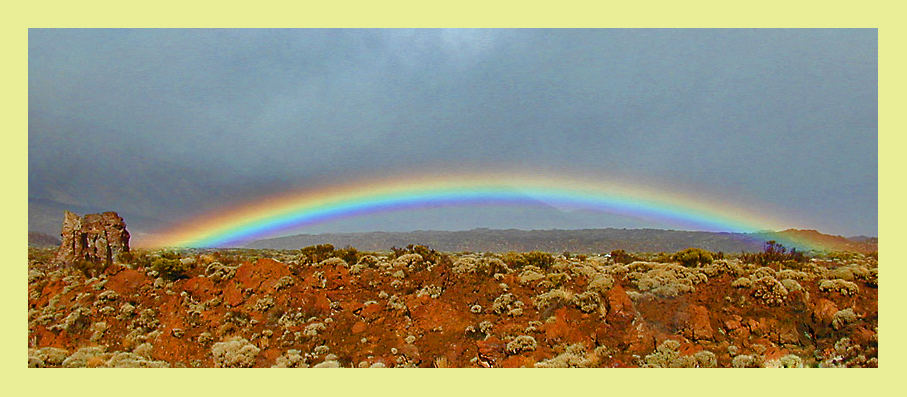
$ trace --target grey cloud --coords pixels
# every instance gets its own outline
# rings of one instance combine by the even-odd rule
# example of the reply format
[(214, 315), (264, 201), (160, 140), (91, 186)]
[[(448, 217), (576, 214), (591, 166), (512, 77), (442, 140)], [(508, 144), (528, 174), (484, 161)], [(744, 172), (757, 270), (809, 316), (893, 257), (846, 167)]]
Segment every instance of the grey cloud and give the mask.
[[(470, 170), (519, 168), (528, 171), (578, 172), (636, 179), (663, 187), (758, 204), (803, 218), (824, 232), (877, 235), (877, 31), (863, 30), (33, 30), (29, 34), (29, 196), (99, 208), (126, 207), (169, 223), (205, 210), (301, 186), (423, 169)], [(540, 212), (539, 225), (548, 222)]]

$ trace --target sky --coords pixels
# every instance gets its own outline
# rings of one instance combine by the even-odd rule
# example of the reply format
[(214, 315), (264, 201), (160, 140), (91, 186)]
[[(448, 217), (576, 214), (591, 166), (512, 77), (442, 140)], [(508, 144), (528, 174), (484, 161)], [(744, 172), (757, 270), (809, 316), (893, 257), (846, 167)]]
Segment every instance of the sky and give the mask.
[[(133, 229), (150, 232), (222, 209), (292, 190), (409, 173), (446, 173), (518, 170), (522, 172), (612, 178), (790, 218), (792, 226), (848, 236), (878, 234), (877, 31), (873, 29), (785, 30), (453, 30), (105, 30), (29, 29), (29, 228), (37, 230), (62, 218), (61, 207), (84, 211), (117, 210)], [(512, 228), (667, 227), (636, 219), (609, 214), (588, 214), (541, 206), (534, 208), (447, 208), (373, 215), (309, 227), (299, 232), (461, 230), (475, 227)]]

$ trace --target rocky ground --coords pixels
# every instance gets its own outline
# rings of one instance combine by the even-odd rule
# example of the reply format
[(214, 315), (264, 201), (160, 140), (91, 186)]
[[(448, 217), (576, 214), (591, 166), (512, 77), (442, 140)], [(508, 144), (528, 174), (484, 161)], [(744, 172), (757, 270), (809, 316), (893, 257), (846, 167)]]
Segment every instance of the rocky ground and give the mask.
[(94, 270), (53, 264), (53, 249), (30, 248), (28, 283), (29, 367), (876, 367), (878, 354), (877, 259), (861, 254), (761, 266), (730, 258), (689, 267), (674, 263), (645, 262), (615, 263), (607, 256), (538, 257), (531, 254), (445, 254), (413, 249), (387, 253), (340, 255), (315, 258), (298, 250), (190, 251), (162, 256), (178, 266), (162, 267), (160, 252), (135, 253)]

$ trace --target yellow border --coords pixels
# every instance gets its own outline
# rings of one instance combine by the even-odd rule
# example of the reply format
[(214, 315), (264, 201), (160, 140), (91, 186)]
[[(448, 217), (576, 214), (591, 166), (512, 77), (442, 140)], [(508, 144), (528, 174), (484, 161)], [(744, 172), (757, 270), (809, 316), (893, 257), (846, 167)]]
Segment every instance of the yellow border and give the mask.
[[(4, 57), (2, 78), (4, 135), (3, 153), (5, 181), (15, 189), (3, 195), (8, 222), (2, 233), (7, 272), (2, 281), (4, 331), (3, 377), (13, 394), (100, 395), (240, 394), (244, 395), (347, 394), (439, 395), (582, 395), (699, 394), (765, 395), (778, 393), (808, 395), (873, 395), (899, 392), (895, 376), (903, 374), (904, 344), (901, 340), (903, 289), (898, 287), (904, 271), (900, 259), (894, 256), (905, 222), (901, 206), (903, 186), (904, 101), (899, 100), (905, 88), (903, 9), (897, 9), (896, 2), (811, 1), (797, 2), (769, 0), (742, 4), (730, 1), (623, 1), (610, 4), (601, 2), (559, 1), (541, 5), (527, 1), (449, 1), (438, 4), (428, 1), (327, 1), (283, 4), (258, 1), (235, 5), (225, 1), (190, 2), (169, 0), (139, 4), (121, 1), (22, 2), (6, 4), (2, 20)], [(853, 27), (879, 28), (879, 147), (879, 200), (882, 276), (880, 295), (880, 370), (743, 371), (739, 370), (569, 370), (558, 371), (516, 370), (457, 370), (299, 371), (247, 370), (228, 372), (221, 370), (29, 370), (25, 368), (26, 330), (25, 234), (21, 227), (27, 223), (27, 31), (31, 27)]]

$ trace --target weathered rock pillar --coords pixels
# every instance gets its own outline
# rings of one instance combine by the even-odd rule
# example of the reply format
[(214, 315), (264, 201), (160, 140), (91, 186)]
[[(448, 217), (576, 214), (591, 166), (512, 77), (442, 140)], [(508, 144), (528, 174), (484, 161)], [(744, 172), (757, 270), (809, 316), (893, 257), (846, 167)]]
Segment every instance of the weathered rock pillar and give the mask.
[(130, 236), (123, 219), (115, 212), (106, 212), (99, 214), (88, 214), (83, 217), (65, 210), (61, 233), (62, 242), (54, 260), (58, 263), (71, 264), (80, 260), (85, 260), (94, 263), (104, 263), (110, 266), (119, 253), (129, 252), (129, 240)]

